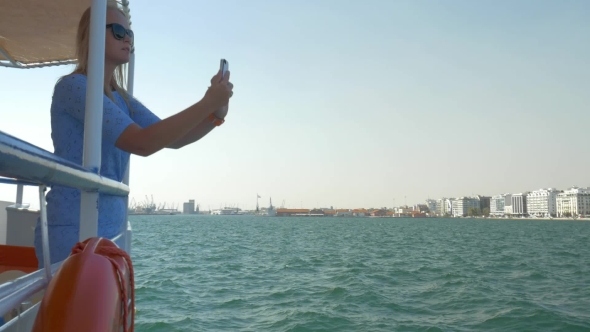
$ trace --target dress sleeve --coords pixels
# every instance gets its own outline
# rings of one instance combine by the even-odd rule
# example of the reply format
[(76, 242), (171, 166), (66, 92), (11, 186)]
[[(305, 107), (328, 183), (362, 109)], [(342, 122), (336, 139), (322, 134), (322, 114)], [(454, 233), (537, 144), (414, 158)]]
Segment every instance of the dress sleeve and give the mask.
[(143, 128), (145, 128), (157, 122), (162, 120), (152, 112), (140, 102), (136, 98), (130, 97), (131, 112), (133, 121)]
[[(62, 111), (83, 123), (85, 116), (86, 94), (87, 80), (86, 76), (79, 74), (75, 74), (63, 78), (56, 84), (53, 97), (53, 103), (57, 106), (54, 111)], [(121, 108), (105, 95), (103, 97), (102, 140), (110, 143), (114, 145), (121, 134), (128, 126), (135, 122)]]

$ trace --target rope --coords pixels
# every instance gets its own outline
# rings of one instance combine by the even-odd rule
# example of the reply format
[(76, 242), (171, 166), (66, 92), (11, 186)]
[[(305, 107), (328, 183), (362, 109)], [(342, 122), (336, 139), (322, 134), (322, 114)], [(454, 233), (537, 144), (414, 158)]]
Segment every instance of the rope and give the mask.
[[(124, 332), (134, 332), (134, 314), (131, 315), (131, 328), (128, 327), (128, 317), (129, 313), (128, 298), (127, 285), (124, 278), (123, 269), (117, 261), (109, 256), (120, 256), (124, 258), (129, 268), (131, 293), (131, 307), (135, 308), (135, 295), (134, 272), (131, 259), (128, 253), (121, 249), (116, 247), (98, 247), (95, 253), (105, 256), (113, 265), (119, 278), (121, 286), (120, 288), (124, 311), (123, 316)], [(79, 242), (72, 248), (72, 254), (82, 253), (87, 243)]]

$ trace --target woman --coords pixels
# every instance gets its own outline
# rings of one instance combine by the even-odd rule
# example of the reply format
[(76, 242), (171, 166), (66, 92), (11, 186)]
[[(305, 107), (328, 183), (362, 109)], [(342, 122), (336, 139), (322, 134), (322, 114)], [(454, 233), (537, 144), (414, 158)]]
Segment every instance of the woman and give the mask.
[[(211, 85), (199, 102), (174, 115), (161, 120), (124, 90), (123, 65), (129, 62), (133, 43), (133, 33), (129, 28), (128, 18), (115, 2), (108, 1), (105, 49), (105, 62), (102, 137), (102, 154), (100, 174), (116, 181), (122, 181), (131, 153), (142, 156), (148, 156), (164, 148), (177, 149), (199, 140), (223, 121), (227, 113), (227, 107), (234, 86), (229, 82), (229, 73), (223, 77), (220, 72), (212, 78)], [(76, 43), (78, 64), (73, 73), (61, 78), (55, 86), (51, 109), (52, 138), (56, 155), (82, 165), (86, 88), (88, 64), (90, 7), (82, 16), (79, 24)], [(50, 260), (52, 264), (64, 260), (69, 255), (72, 248), (79, 240), (80, 196), (79, 190), (54, 185), (47, 195), (47, 211), (49, 234)], [(108, 238), (116, 236), (124, 227), (127, 205), (124, 197), (99, 194), (98, 236)], [(39, 266), (43, 267), (40, 225), (38, 221), (35, 231), (35, 245)]]

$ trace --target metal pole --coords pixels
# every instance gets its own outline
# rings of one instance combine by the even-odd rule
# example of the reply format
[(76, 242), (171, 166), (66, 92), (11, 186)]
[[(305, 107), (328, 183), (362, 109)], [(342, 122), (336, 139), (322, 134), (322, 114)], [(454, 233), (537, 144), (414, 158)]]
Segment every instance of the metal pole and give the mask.
[(16, 206), (20, 208), (22, 206), (23, 190), (24, 187), (23, 184), (18, 184), (17, 187), (16, 204)]
[(131, 96), (133, 95), (134, 87), (134, 82), (135, 62), (135, 54), (134, 52), (130, 54), (130, 60), (128, 66), (128, 74), (127, 81), (128, 79), (127, 86), (127, 91)]
[(0, 49), (0, 55), (3, 55), (5, 59), (6, 59), (11, 63), (13, 67), (18, 68), (19, 66), (19, 64), (11, 57), (10, 56), (7, 51), (5, 51), (1, 46)]
[[(131, 226), (128, 221), (129, 195), (125, 199), (125, 218), (123, 222), (121, 231), (125, 233), (124, 242), (124, 249), (129, 255), (131, 252)], [(131, 53), (128, 67), (127, 84), (127, 91), (130, 96), (133, 96), (134, 84), (135, 54), (135, 53)], [(130, 179), (130, 167), (131, 157), (130, 157), (123, 179), (123, 183), (128, 186)]]
[[(93, 0), (90, 21), (90, 37), (87, 82), (86, 104), (84, 130), (83, 166), (100, 175), (101, 156), (104, 80), (104, 64), (106, 24), (106, 0)], [(83, 241), (89, 238), (97, 236), (98, 228), (98, 192), (91, 192), (81, 191), (81, 207), (79, 240)]]
[(44, 267), (45, 271), (45, 276), (48, 283), (51, 279), (52, 275), (51, 271), (50, 254), (49, 244), (48, 229), (47, 221), (46, 200), (45, 195), (46, 185), (40, 185), (39, 188), (40, 215), (40, 221), (42, 240), (42, 250)]

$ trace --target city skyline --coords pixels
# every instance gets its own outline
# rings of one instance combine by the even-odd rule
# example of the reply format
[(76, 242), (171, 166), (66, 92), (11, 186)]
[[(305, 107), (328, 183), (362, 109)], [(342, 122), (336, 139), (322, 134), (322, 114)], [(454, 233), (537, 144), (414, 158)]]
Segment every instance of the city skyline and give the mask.
[[(221, 214), (225, 215), (242, 214), (241, 211), (272, 216), (336, 216), (365, 217), (369, 216), (380, 217), (415, 217), (419, 218), (432, 217), (502, 217), (563, 218), (575, 217), (586, 218), (590, 217), (590, 187), (584, 188), (575, 186), (564, 190), (560, 190), (556, 188), (546, 188), (518, 193), (507, 193), (491, 196), (466, 196), (451, 198), (445, 197), (424, 200), (426, 204), (418, 204), (388, 207), (358, 207), (354, 208), (322, 207), (289, 208), (285, 206), (277, 207), (270, 203), (268, 208), (259, 209), (258, 201), (255, 210), (241, 209), (235, 206), (221, 206), (217, 209), (201, 210), (204, 214)], [(144, 204), (130, 207), (134, 214), (148, 212), (159, 212), (154, 203), (146, 200)], [(182, 214), (199, 214), (199, 204), (195, 210), (195, 200), (190, 200), (183, 204)]]
[[(451, 2), (340, 2), (325, 0), (303, 3), (279, 3), (259, 0), (234, 3), (225, 10), (227, 24), (218, 24), (219, 6), (214, 3), (187, 3), (183, 12), (147, 0), (133, 7), (133, 27), (137, 52), (135, 96), (163, 119), (200, 100), (222, 57), (228, 59), (235, 87), (226, 122), (201, 141), (180, 150), (165, 150), (147, 158), (131, 157), (131, 199), (153, 194), (158, 201), (180, 204), (191, 197), (204, 206), (218, 206), (224, 202), (254, 207), (256, 194), (293, 206), (388, 206), (420, 202), (429, 197), (485, 195), (547, 187), (588, 187), (586, 141), (590, 99), (590, 45), (585, 42), (590, 25), (584, 14), (590, 11), (590, 1)], [(33, 70), (0, 69), (4, 115), (0, 129), (52, 152), (50, 112), (52, 89), (58, 78), (73, 69), (67, 66)], [(16, 187), (0, 185), (0, 200), (14, 200)], [(26, 188), (24, 200), (38, 207), (36, 189)], [(170, 16), (166, 32), (151, 23)], [(175, 47), (163, 48), (159, 40)]]
[[(558, 188), (546, 187), (515, 192), (507, 192), (492, 194), (482, 194), (453, 196), (429, 197), (417, 202), (413, 202), (401, 204), (395, 204), (395, 200), (392, 200), (393, 205), (385, 206), (360, 206), (356, 205), (350, 206), (319, 205), (317, 204), (312, 206), (308, 205), (304, 205), (301, 200), (299, 206), (290, 206), (289, 204), (285, 204), (284, 208), (293, 209), (303, 208), (308, 209), (317, 209), (315, 208), (326, 209), (330, 208), (337, 209), (361, 209), (359, 208), (372, 209), (391, 208), (408, 207), (421, 205), (430, 200), (434, 201), (442, 199), (452, 199), (482, 197), (493, 198), (497, 196), (528, 194), (545, 190), (554, 190), (557, 194), (574, 188), (586, 189), (590, 190), (590, 186), (570, 186), (566, 188)], [(242, 205), (234, 203), (222, 203), (217, 206), (203, 205), (196, 200), (191, 198), (180, 203), (174, 203), (180, 211), (183, 204), (191, 202), (196, 206), (200, 206), (200, 209), (204, 211), (226, 208), (238, 208), (251, 211), (255, 210), (257, 204), (255, 203), (250, 206), (247, 204)], [(270, 204), (265, 205), (258, 193), (256, 196), (260, 199), (258, 203), (261, 209), (266, 209)], [(281, 206), (283, 202), (278, 202), (275, 200), (272, 207), (277, 208)], [(161, 205), (163, 203), (155, 201), (155, 205)], [(273, 197), (269, 197), (269, 203), (272, 198)], [(247, 205), (247, 209), (243, 207)]]

